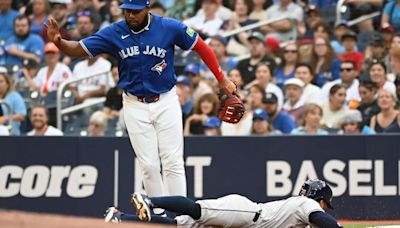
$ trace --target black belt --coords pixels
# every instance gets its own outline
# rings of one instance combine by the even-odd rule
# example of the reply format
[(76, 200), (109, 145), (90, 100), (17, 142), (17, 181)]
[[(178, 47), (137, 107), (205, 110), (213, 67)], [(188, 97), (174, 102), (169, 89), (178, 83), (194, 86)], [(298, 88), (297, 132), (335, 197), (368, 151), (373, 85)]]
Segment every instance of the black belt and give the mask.
[(259, 218), (262, 211), (263, 210), (260, 210), (256, 212), (255, 211), (255, 215), (253, 219), (253, 222), (257, 222), (257, 221)]
[(124, 91), (124, 93), (128, 96), (132, 96), (136, 97), (137, 100), (143, 103), (153, 103), (158, 101), (160, 97), (160, 95), (146, 96), (138, 96), (132, 95), (129, 93)]

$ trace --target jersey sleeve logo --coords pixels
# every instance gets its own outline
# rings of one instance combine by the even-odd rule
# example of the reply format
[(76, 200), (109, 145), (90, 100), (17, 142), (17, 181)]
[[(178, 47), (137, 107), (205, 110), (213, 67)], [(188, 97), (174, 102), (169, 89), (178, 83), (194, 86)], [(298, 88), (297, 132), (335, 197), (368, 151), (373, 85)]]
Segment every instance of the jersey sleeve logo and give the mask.
[(195, 32), (192, 28), (188, 27), (187, 26), (186, 33), (191, 37), (193, 37)]
[(164, 59), (159, 63), (158, 63), (151, 68), (151, 70), (156, 72), (160, 75), (167, 66), (167, 64)]

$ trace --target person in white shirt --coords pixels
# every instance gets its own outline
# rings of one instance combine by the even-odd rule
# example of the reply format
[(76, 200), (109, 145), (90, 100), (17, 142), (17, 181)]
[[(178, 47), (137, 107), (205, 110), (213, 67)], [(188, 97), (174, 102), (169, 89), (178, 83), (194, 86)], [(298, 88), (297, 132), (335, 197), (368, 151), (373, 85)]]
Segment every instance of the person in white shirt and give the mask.
[(33, 130), (32, 130), (26, 134), (29, 136), (62, 136), (63, 132), (56, 128), (48, 124), (49, 117), (48, 116), (48, 110), (45, 106), (41, 105), (37, 105), (33, 107), (32, 107), (30, 116), (32, 127), (33, 125)]
[(346, 87), (341, 84), (337, 84), (333, 86), (332, 87), (329, 92), (329, 101), (324, 103), (322, 107), (323, 111), (323, 115), (322, 122), (327, 128), (331, 128), (336, 129), (340, 128), (340, 122), (344, 115), (348, 112), (349, 108), (345, 105), (346, 91)]
[(216, 0), (206, 0), (202, 1), (202, 7), (201, 7), (204, 13), (202, 14), (198, 14), (195, 16), (183, 21), (184, 24), (190, 27), (200, 34), (203, 37), (205, 37), (217, 35), (218, 32), (223, 23), (222, 19), (218, 17), (216, 13), (219, 7)]
[(317, 86), (311, 83), (314, 77), (312, 73), (311, 66), (305, 63), (301, 63), (297, 65), (295, 69), (295, 77), (301, 79), (304, 83), (305, 84), (303, 88), (302, 100), (303, 100), (308, 103), (314, 103), (320, 105), (322, 105), (323, 102), (321, 93), (321, 89)]
[(286, 101), (283, 106), (283, 110), (287, 112), (293, 118), (297, 125), (300, 125), (301, 117), (302, 119), (303, 107), (305, 103), (305, 102), (302, 97), (303, 90), (304, 86), (304, 82), (301, 80), (297, 78), (292, 78), (285, 81), (285, 93)]
[[(29, 83), (41, 91), (42, 96), (46, 96), (48, 93), (57, 91), (60, 84), (64, 81), (72, 77), (72, 73), (68, 66), (64, 64), (59, 61), (60, 57), (60, 51), (54, 43), (50, 42), (46, 44), (44, 49), (46, 66), (42, 67), (37, 74), (37, 76), (33, 79), (33, 83)], [(32, 80), (30, 77), (28, 80)]]
[(359, 82), (357, 78), (359, 74), (359, 72), (357, 71), (355, 62), (347, 60), (346, 61), (342, 61), (340, 67), (340, 78), (330, 82), (327, 82), (322, 88), (322, 95), (325, 102), (329, 99), (329, 91), (333, 85), (339, 84), (343, 84), (347, 89), (346, 90), (346, 103), (349, 107), (353, 106), (357, 107), (360, 102), (361, 102), (361, 98), (358, 90), (359, 84)]
[[(222, 4), (222, 0), (216, 0), (213, 2), (216, 2), (217, 6), (216, 16), (220, 19), (224, 21), (229, 20), (231, 19), (232, 15), (232, 10), (226, 7)], [(201, 9), (199, 9), (196, 15), (197, 16), (204, 16), (205, 11), (204, 10), (202, 7)]]
[(9, 136), (10, 134), (10, 133), (7, 127), (3, 125), (0, 125), (0, 136)]
[(107, 60), (100, 56), (91, 58), (87, 58), (81, 61), (76, 64), (73, 70), (73, 78), (79, 78), (90, 75), (94, 75), (98, 74), (98, 76), (94, 77), (84, 80), (78, 82), (76, 86), (77, 93), (75, 98), (77, 103), (81, 103), (87, 99), (97, 97), (105, 96), (107, 88), (115, 87), (115, 83), (110, 72), (111, 72), (112, 64)]

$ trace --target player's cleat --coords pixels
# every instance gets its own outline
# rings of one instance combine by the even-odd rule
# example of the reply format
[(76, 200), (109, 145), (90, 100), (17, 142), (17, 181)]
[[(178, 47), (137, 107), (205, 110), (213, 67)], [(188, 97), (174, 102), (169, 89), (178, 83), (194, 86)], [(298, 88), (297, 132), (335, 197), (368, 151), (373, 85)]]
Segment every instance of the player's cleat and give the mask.
[(105, 222), (110, 223), (108, 222), (116, 223), (120, 223), (122, 222), (121, 218), (121, 214), (122, 214), (117, 208), (113, 207), (109, 207), (106, 211), (104, 215), (105, 217)]
[(149, 198), (146, 196), (136, 192), (132, 194), (131, 203), (136, 209), (137, 213), (138, 216), (141, 221), (151, 221), (151, 210), (152, 204)]

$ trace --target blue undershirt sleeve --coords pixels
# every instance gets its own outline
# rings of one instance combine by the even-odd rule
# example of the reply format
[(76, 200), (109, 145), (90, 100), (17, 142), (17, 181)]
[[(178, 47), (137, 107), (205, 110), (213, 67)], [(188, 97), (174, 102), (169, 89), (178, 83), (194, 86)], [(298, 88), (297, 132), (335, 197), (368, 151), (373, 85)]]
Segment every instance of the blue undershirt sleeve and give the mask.
[(341, 228), (343, 227), (339, 225), (334, 217), (327, 213), (320, 211), (315, 211), (317, 212), (312, 212), (309, 216), (309, 221), (313, 224), (318, 226), (316, 227), (333, 228)]

